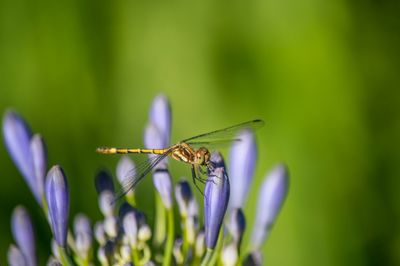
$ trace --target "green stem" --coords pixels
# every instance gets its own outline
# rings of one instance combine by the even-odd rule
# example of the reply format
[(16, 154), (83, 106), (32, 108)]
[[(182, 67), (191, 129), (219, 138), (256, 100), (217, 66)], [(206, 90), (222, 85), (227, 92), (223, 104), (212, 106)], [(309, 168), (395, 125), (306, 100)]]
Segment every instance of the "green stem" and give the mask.
[(126, 199), (129, 204), (135, 207), (136, 207), (136, 203), (135, 196), (134, 192), (132, 190), (130, 191), (126, 194)]
[(187, 225), (187, 218), (182, 216), (181, 218), (182, 222), (182, 231), (183, 241), (182, 252), (183, 256), (186, 260), (187, 257), (187, 255), (189, 248), (188, 238)]
[(137, 247), (131, 247), (131, 256), (134, 263), (134, 265), (142, 265), (138, 262), (140, 262), (138, 252), (136, 248)]
[(58, 249), (60, 257), (60, 258), (62, 265), (67, 266), (72, 266), (74, 265), (72, 261), (72, 260), (67, 253), (66, 249), (62, 247), (59, 246)]
[(171, 265), (172, 253), (174, 241), (174, 215), (172, 207), (169, 209), (167, 209), (167, 213), (168, 223), (167, 222), (168, 227), (168, 231), (165, 250), (164, 254), (163, 264), (163, 266), (167, 266)]
[(221, 228), (219, 234), (215, 251), (212, 256), (210, 260), (209, 265), (211, 266), (215, 265), (216, 262), (221, 252), (223, 244), (223, 228)]
[(154, 232), (155, 232), (153, 240), (154, 244), (156, 247), (160, 247), (163, 243), (166, 237), (166, 213), (165, 208), (162, 202), (162, 200), (159, 194), (157, 192), (156, 195), (156, 210), (154, 227)]
[(208, 266), (210, 265), (210, 261), (214, 252), (214, 250), (212, 249), (207, 249), (206, 254), (204, 258), (201, 263), (201, 266)]

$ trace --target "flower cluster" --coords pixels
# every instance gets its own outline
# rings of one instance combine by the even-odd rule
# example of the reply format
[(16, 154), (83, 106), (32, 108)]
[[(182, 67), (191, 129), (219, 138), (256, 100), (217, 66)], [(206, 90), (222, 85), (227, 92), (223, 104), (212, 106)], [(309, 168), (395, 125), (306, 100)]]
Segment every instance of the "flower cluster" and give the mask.
[[(230, 152), (229, 171), (220, 152), (213, 152), (210, 159), (213, 166), (208, 169), (207, 178), (204, 178), (204, 199), (203, 220), (199, 208), (199, 204), (189, 183), (185, 178), (181, 178), (174, 186), (168, 166), (168, 160), (165, 159), (152, 168), (151, 174), (156, 192), (154, 224), (152, 228), (146, 219), (146, 214), (137, 208), (137, 202), (141, 202), (132, 189), (123, 195), (122, 199), (116, 200), (119, 195), (110, 173), (102, 171), (95, 176), (95, 183), (98, 194), (98, 206), (104, 217), (92, 225), (88, 217), (81, 213), (74, 217), (71, 230), (69, 226), (69, 189), (66, 174), (59, 165), (52, 166), (48, 171), (46, 148), (41, 136), (32, 134), (27, 124), (15, 111), (10, 110), (5, 113), (3, 120), (3, 132), (5, 144), (12, 159), (27, 183), (39, 205), (46, 215), (53, 237), (51, 244), (52, 250), (47, 265), (174, 265), (214, 265), (218, 263), (224, 265), (263, 265), (260, 250), (268, 235), (287, 194), (288, 184), (288, 173), (286, 167), (281, 164), (268, 173), (260, 189), (255, 221), (252, 230), (250, 245), (246, 248), (242, 247), (242, 239), (247, 227), (243, 209), (254, 172), (257, 153), (254, 133), (248, 129), (238, 133), (237, 138), (242, 141), (234, 143)], [(34, 228), (27, 210), (22, 206), (17, 206), (12, 213), (11, 226), (15, 242), (8, 250), (8, 261), (11, 266), (24, 265), (33, 266), (37, 265)], [(145, 146), (151, 148), (164, 148), (170, 146), (171, 118), (171, 110), (167, 97), (160, 95), (153, 101), (144, 137)], [(136, 171), (143, 171), (127, 156), (122, 156), (116, 167), (116, 176), (119, 183), (123, 186), (130, 182)], [(179, 217), (174, 217), (174, 207), (179, 212)], [(175, 225), (177, 218), (179, 226)]]

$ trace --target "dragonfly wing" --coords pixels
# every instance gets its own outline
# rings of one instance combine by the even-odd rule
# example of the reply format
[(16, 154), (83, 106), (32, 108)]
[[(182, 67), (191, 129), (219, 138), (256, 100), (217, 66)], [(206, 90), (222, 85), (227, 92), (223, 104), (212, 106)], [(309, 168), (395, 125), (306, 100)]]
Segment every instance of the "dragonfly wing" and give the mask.
[(209, 149), (221, 148), (230, 147), (231, 144), (232, 146), (232, 142), (239, 142), (242, 140), (239, 138), (234, 138), (230, 139), (219, 139), (221, 140), (215, 139), (217, 140), (200, 141), (192, 140), (194, 141), (184, 142), (186, 143), (193, 147), (198, 147), (196, 148), (202, 147), (206, 147)]
[(234, 140), (239, 140), (237, 134), (240, 130), (249, 129), (254, 131), (258, 129), (264, 125), (264, 121), (260, 120), (253, 120), (239, 124), (226, 128), (206, 133), (202, 134), (181, 141), (189, 144), (202, 143), (220, 142), (222, 143)]
[(122, 186), (121, 190), (117, 192), (115, 199), (116, 200), (120, 199), (122, 197), (137, 185), (151, 170), (171, 153), (172, 149), (171, 149), (166, 152), (160, 155), (155, 155), (137, 165), (137, 166), (129, 171), (126, 175), (125, 181), (122, 185)]

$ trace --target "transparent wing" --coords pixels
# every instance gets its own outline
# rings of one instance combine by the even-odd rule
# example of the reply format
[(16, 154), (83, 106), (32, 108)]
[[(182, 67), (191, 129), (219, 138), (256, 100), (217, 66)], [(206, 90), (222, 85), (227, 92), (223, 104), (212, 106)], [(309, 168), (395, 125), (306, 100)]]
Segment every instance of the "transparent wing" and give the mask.
[(126, 175), (126, 181), (122, 184), (122, 188), (116, 193), (115, 200), (113, 201), (116, 201), (122, 197), (137, 185), (153, 168), (169, 155), (172, 151), (172, 149), (171, 149), (166, 152), (160, 155), (155, 155), (137, 165), (137, 166), (129, 171)]
[(242, 130), (246, 129), (250, 129), (254, 131), (262, 127), (265, 123), (261, 120), (254, 120), (238, 124), (233, 126), (218, 130), (202, 134), (181, 141), (191, 145), (209, 145), (212, 143), (218, 143), (222, 144), (224, 143), (228, 143), (232, 141), (240, 141), (240, 138), (238, 138), (237, 133)]
[(231, 139), (225, 139), (221, 140), (215, 139), (217, 140), (201, 141), (191, 141), (186, 143), (190, 145), (190, 146), (196, 148), (203, 147), (207, 147), (208, 149), (225, 148), (230, 147), (232, 144), (232, 142), (239, 142), (242, 140), (239, 138), (233, 138)]

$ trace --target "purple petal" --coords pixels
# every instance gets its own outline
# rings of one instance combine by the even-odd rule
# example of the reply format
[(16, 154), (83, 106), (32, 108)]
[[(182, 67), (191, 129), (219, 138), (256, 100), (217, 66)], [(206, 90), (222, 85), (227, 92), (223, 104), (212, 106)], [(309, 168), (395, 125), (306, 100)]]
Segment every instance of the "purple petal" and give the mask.
[(49, 216), (54, 237), (58, 245), (65, 248), (66, 244), (68, 223), (69, 205), (69, 194), (67, 180), (65, 174), (60, 166), (56, 165), (51, 168), (47, 175), (46, 179), (45, 190), (46, 198), (49, 209)]
[[(146, 126), (144, 140), (145, 147), (149, 149), (161, 149), (166, 147), (163, 144), (163, 139), (159, 129), (154, 124), (150, 123)], [(154, 167), (154, 170), (159, 169), (165, 169), (167, 166), (167, 158), (165, 158)], [(158, 155), (151, 154), (150, 153), (149, 158), (151, 158)]]
[(157, 169), (153, 174), (153, 181), (154, 185), (161, 197), (163, 203), (166, 208), (169, 209), (172, 207), (173, 200), (172, 197), (172, 180), (169, 171), (166, 169)]
[(103, 170), (102, 170), (98, 172), (95, 178), (95, 184), (96, 190), (98, 193), (99, 195), (102, 191), (106, 190), (110, 191), (114, 193), (115, 191), (113, 181), (111, 176), (107, 171)]
[(232, 235), (233, 239), (236, 243), (239, 246), (246, 227), (246, 222), (244, 214), (242, 210), (243, 209), (233, 209), (231, 213), (231, 215), (229, 223), (229, 229)]
[(44, 195), (44, 189), (45, 179), (47, 168), (47, 154), (45, 144), (43, 139), (39, 134), (35, 134), (32, 138), (30, 142), (30, 147), (32, 158), (35, 177), (36, 182), (36, 186), (39, 194), (42, 198)]
[(13, 235), (16, 242), (21, 251), (25, 257), (28, 265), (33, 266), (37, 264), (34, 231), (30, 217), (26, 209), (22, 206), (17, 206), (14, 210), (12, 216), (11, 222)]
[(215, 167), (209, 172), (208, 180), (205, 187), (204, 196), (204, 200), (205, 228), (205, 236), (206, 246), (209, 248), (214, 249), (218, 238), (219, 233), (227, 207), (229, 199), (230, 189), (229, 180), (224, 165), (222, 157), (220, 153), (213, 153), (210, 160), (214, 163)]
[(153, 101), (150, 112), (150, 119), (151, 123), (155, 125), (159, 130), (162, 138), (161, 145), (163, 148), (168, 147), (170, 142), (171, 122), (171, 108), (168, 100), (166, 96), (161, 94), (156, 97)]
[(8, 256), (8, 264), (11, 266), (28, 266), (27, 260), (24, 256), (22, 252), (15, 245), (11, 245), (9, 248), (7, 256)]
[(125, 234), (128, 237), (129, 243), (132, 246), (136, 246), (137, 242), (138, 234), (138, 225), (136, 215), (134, 211), (129, 211), (129, 212), (125, 214), (122, 220), (122, 223)]
[(129, 177), (134, 176), (135, 174), (135, 165), (133, 161), (129, 156), (125, 155), (121, 157), (117, 165), (116, 172), (116, 174), (117, 178), (121, 185), (127, 184), (128, 180), (129, 182)]
[(252, 237), (252, 243), (254, 250), (258, 250), (267, 237), (278, 214), (286, 196), (288, 189), (289, 178), (287, 169), (282, 163), (273, 169), (267, 176), (260, 190), (259, 195), (256, 217)]
[(92, 245), (92, 231), (88, 217), (84, 214), (83, 215), (82, 213), (75, 216), (74, 222), (75, 244), (77, 250), (79, 254), (82, 258), (86, 258)]
[(175, 191), (175, 197), (178, 204), (179, 209), (181, 216), (185, 217), (188, 215), (189, 209), (189, 205), (192, 199), (193, 199), (193, 195), (189, 184), (186, 180), (182, 180), (176, 184)]
[(244, 204), (247, 194), (249, 188), (253, 177), (257, 156), (257, 150), (255, 140), (255, 136), (251, 130), (244, 130), (238, 134), (237, 138), (242, 140), (234, 143), (230, 152), (230, 168), (229, 168), (231, 188), (232, 195), (236, 195), (230, 200), (229, 207), (230, 209), (235, 208), (242, 208)]
[(30, 188), (36, 199), (41, 204), (41, 198), (37, 188), (33, 163), (30, 148), (30, 142), (32, 134), (30, 128), (21, 116), (17, 113), (9, 109), (5, 114), (3, 118), (3, 133), (4, 137), (5, 145), (13, 161), (21, 173)]

